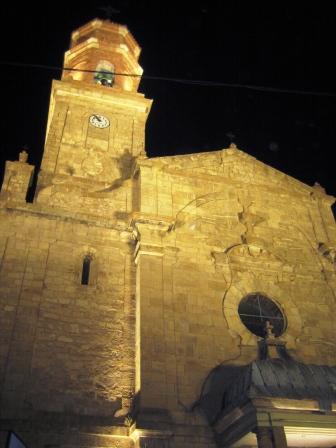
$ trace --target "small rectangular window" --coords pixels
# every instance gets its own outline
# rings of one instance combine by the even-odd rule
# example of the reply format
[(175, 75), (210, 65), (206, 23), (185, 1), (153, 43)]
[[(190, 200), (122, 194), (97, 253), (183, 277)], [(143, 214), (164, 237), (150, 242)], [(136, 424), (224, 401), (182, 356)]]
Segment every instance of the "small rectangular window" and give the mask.
[(83, 261), (82, 271), (81, 284), (84, 285), (88, 285), (89, 283), (90, 271), (91, 257), (87, 256), (86, 256)]

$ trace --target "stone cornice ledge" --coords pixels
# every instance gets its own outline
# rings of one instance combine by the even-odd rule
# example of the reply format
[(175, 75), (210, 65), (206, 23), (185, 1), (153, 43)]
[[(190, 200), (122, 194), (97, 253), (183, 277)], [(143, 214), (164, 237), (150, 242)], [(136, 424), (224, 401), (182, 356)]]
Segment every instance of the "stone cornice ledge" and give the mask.
[(132, 214), (131, 225), (133, 228), (139, 225), (146, 225), (151, 228), (158, 230), (168, 231), (172, 228), (174, 221), (172, 217), (166, 216), (161, 216), (140, 212), (135, 212)]
[(78, 223), (111, 229), (124, 232), (131, 231), (127, 223), (121, 221), (116, 219), (109, 219), (104, 217), (100, 218), (86, 214), (74, 212), (67, 210), (49, 206), (41, 205), (33, 203), (1, 202), (0, 200), (0, 211), (23, 214), (39, 216), (49, 219), (56, 219), (62, 221), (72, 221)]

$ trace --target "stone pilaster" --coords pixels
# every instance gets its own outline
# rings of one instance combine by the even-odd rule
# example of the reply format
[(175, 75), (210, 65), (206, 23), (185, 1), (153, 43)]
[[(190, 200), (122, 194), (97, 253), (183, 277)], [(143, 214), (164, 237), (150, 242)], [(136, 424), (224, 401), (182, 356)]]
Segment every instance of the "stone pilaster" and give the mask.
[(160, 223), (138, 222), (136, 224), (138, 242), (136, 248), (135, 259), (137, 268), (136, 307), (136, 391), (139, 397), (139, 402), (141, 413), (152, 413), (154, 408), (158, 410), (156, 417), (160, 420), (166, 420), (167, 396), (166, 351), (164, 303), (164, 266), (163, 262), (164, 252), (162, 245), (162, 238), (167, 228)]

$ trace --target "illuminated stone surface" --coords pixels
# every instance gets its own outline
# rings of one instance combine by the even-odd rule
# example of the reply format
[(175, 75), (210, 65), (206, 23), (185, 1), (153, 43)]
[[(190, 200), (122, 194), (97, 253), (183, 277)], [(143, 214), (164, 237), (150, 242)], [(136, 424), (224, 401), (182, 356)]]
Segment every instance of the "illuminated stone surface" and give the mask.
[[(6, 429), (14, 429), (32, 447), (132, 448), (137, 447), (203, 448), (216, 446), (209, 426), (197, 409), (197, 401), (209, 372), (220, 364), (246, 365), (257, 357), (257, 337), (242, 324), (238, 312), (239, 301), (247, 294), (259, 292), (274, 300), (283, 312), (287, 325), (283, 337), (290, 352), (298, 361), (324, 365), (335, 365), (335, 246), (336, 228), (330, 207), (334, 199), (317, 187), (310, 187), (264, 164), (234, 147), (207, 153), (148, 159), (144, 151), (145, 124), (152, 103), (137, 91), (139, 78), (120, 76), (116, 73), (143, 73), (137, 62), (140, 50), (126, 27), (95, 19), (73, 34), (71, 48), (65, 55), (65, 67), (95, 71), (101, 61), (110, 61), (115, 67), (115, 82), (112, 87), (95, 84), (93, 72), (64, 71), (62, 81), (53, 81), (45, 149), (33, 204), (25, 200), (33, 168), (26, 161), (8, 162), (1, 192), (0, 250), (1, 260), (0, 313), (1, 445)], [(89, 285), (81, 285), (83, 260), (88, 254), (91, 258)], [(89, 123), (93, 114), (109, 119), (109, 126), (101, 129)]]

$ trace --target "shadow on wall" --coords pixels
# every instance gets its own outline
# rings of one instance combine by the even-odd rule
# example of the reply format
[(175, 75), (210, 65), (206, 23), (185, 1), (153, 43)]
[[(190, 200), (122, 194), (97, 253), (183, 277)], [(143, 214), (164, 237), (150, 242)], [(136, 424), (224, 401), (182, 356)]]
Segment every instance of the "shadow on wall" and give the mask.
[(130, 179), (134, 171), (136, 164), (136, 158), (128, 151), (130, 150), (125, 150), (121, 157), (117, 160), (119, 172), (120, 172), (120, 177), (112, 182), (110, 186), (102, 190), (97, 191), (93, 194), (105, 193), (110, 192), (122, 186), (123, 183), (128, 179)]
[(194, 407), (200, 408), (205, 415), (210, 425), (214, 424), (214, 423), (221, 412), (223, 407), (223, 397), (228, 384), (229, 384), (243, 372), (246, 368), (246, 366), (239, 366), (221, 365), (216, 367), (212, 370), (204, 381), (199, 400), (195, 403)]

